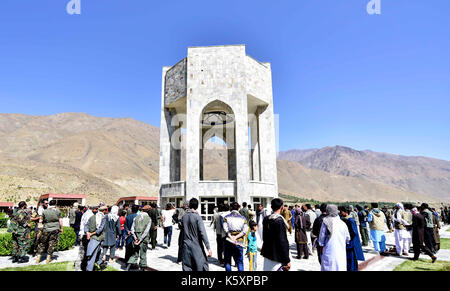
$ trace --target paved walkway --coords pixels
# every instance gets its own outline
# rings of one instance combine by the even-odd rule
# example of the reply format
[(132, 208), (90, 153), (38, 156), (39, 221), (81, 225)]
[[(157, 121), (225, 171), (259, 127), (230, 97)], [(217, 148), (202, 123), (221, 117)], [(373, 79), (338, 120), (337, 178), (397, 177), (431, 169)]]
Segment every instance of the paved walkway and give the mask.
[(450, 239), (450, 231), (446, 231), (450, 228), (450, 225), (448, 225), (443, 227), (442, 227), (440, 231), (440, 237), (442, 238), (446, 238)]
[[(158, 244), (156, 250), (149, 250), (147, 253), (147, 258), (148, 266), (156, 270), (175, 271), (180, 271), (182, 266), (176, 263), (178, 250), (177, 240), (178, 240), (179, 231), (175, 228), (173, 231), (172, 244), (168, 249), (161, 244), (163, 240), (163, 232), (160, 228), (158, 231)], [(295, 258), (297, 255), (296, 245), (294, 239), (294, 235), (288, 235), (288, 239), (290, 243), (291, 267), (291, 271), (320, 271), (320, 265), (316, 254), (311, 255), (308, 260), (301, 259), (301, 260)], [(214, 230), (207, 225), (206, 226), (207, 233), (213, 254), (213, 258), (209, 258), (209, 267), (211, 271), (224, 271), (224, 267), (220, 266), (217, 257), (217, 247)], [(366, 259), (370, 259), (377, 254), (368, 248), (369, 249), (364, 250)], [(257, 265), (258, 270), (263, 270), (263, 257), (258, 254)], [(249, 260), (244, 256), (244, 271), (249, 269)], [(116, 256), (122, 258), (124, 257), (124, 250), (116, 250)], [(238, 270), (234, 266), (232, 270)], [(122, 265), (122, 269), (124, 269), (125, 265)]]

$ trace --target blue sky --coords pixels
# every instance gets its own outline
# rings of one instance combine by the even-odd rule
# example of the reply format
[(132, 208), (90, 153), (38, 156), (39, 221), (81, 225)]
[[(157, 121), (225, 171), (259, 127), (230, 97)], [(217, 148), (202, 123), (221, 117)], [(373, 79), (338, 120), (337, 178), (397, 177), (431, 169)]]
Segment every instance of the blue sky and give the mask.
[(247, 44), (247, 54), (259, 60), (272, 63), (275, 112), (280, 118), (280, 150), (340, 145), (406, 155), (421, 155), (450, 160), (450, 1), (436, 0), (382, 0), (382, 15), (369, 15), (366, 11), (367, 0), (310, 0), (280, 1), (250, 0), (205, 1), (167, 0), (163, 1), (133, 0), (82, 0), (82, 15), (67, 15), (65, 8), (67, 0), (1, 0), (0, 5), (0, 112), (46, 115), (64, 112), (84, 112), (98, 116), (117, 117), (131, 117), (159, 127), (161, 72), (162, 66), (174, 64), (186, 55), (188, 46), (231, 44)]

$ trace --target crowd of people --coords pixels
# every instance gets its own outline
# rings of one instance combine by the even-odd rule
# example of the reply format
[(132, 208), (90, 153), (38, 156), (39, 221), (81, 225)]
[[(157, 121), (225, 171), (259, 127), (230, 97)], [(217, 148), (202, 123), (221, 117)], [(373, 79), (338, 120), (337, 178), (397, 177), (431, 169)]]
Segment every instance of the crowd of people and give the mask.
[[(450, 215), (446, 206), (439, 212), (424, 203), (417, 207), (410, 204), (397, 203), (393, 208), (384, 207), (380, 209), (377, 203), (361, 206), (338, 206), (331, 204), (312, 205), (308, 204), (291, 206), (285, 205), (280, 198), (271, 200), (270, 210), (259, 204), (254, 212), (245, 202), (240, 205), (236, 202), (217, 205), (211, 223), (216, 235), (217, 259), (227, 272), (232, 270), (232, 260), (239, 271), (244, 271), (244, 257), (248, 257), (250, 271), (258, 270), (257, 261), (263, 257), (263, 271), (288, 271), (291, 267), (291, 253), (288, 236), (294, 235), (297, 253), (295, 259), (308, 260), (315, 253), (323, 271), (358, 271), (358, 262), (365, 260), (363, 248), (372, 244), (374, 251), (381, 255), (407, 256), (412, 246), (415, 260), (423, 253), (429, 256), (434, 263), (437, 259), (435, 255), (440, 247), (439, 231), (441, 223), (448, 224)], [(134, 269), (146, 270), (147, 266), (147, 250), (156, 250), (158, 226), (164, 229), (163, 248), (171, 247), (174, 226), (179, 228), (177, 261), (184, 271), (209, 271), (208, 258), (213, 256), (203, 219), (198, 212), (199, 202), (195, 197), (176, 208), (170, 202), (162, 209), (154, 203), (147, 205), (125, 205), (108, 207), (103, 203), (87, 207), (75, 203), (68, 213), (69, 223), (75, 233), (79, 252), (75, 264), (75, 269), (85, 271), (101, 270), (116, 259), (115, 250), (125, 248), (125, 261), (127, 270)], [(29, 242), (33, 241), (33, 251), (36, 255), (36, 262), (40, 263), (45, 252), (47, 263), (51, 262), (56, 245), (63, 230), (62, 212), (56, 207), (56, 200), (44, 200), (37, 209), (27, 208), (26, 202), (22, 201), (14, 212), (9, 214), (11, 218), (8, 229), (12, 233), (13, 243), (12, 261), (19, 263), (27, 262), (26, 252)], [(385, 229), (394, 233), (395, 246), (387, 250)], [(29, 236), (33, 221), (34, 223), (34, 237)]]

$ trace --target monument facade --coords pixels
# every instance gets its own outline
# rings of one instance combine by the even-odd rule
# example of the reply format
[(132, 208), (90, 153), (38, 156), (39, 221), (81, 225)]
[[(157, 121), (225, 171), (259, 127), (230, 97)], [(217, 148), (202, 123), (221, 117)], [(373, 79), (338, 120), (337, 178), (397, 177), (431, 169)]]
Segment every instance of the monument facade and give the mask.
[[(159, 203), (164, 206), (168, 201), (177, 205), (194, 197), (200, 200), (200, 213), (204, 220), (211, 220), (215, 205), (237, 201), (241, 204), (246, 202), (254, 207), (260, 203), (266, 206), (273, 198), (278, 197), (275, 134), (273, 105), (271, 69), (270, 63), (262, 63), (246, 55), (244, 45), (189, 47), (187, 57), (170, 67), (163, 67), (162, 78), (159, 185), (160, 189)], [(205, 179), (210, 173), (204, 170), (205, 146), (213, 137), (219, 140), (219, 155), (225, 161), (227, 170), (223, 171), (221, 180), (211, 180)]]

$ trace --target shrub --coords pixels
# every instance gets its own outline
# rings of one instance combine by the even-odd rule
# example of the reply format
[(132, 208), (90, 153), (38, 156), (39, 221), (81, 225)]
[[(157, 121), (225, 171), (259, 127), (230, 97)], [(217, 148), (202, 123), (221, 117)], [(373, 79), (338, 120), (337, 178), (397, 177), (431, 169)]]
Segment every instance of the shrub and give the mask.
[(60, 235), (59, 242), (56, 248), (56, 251), (62, 251), (67, 250), (75, 246), (76, 240), (76, 235), (72, 227), (64, 227), (63, 229), (63, 233)]
[[(67, 250), (71, 248), (75, 245), (76, 241), (76, 235), (74, 231), (71, 227), (63, 227), (63, 233), (60, 235), (58, 243), (54, 251), (62, 251)], [(0, 234), (0, 256), (10, 256), (12, 251), (13, 246), (12, 237), (11, 233)], [(28, 252), (34, 247), (33, 244), (34, 231), (32, 231), (30, 235), (31, 239), (31, 244), (29, 245)]]
[(3, 233), (5, 234), (0, 234), (0, 256), (7, 256), (11, 255), (12, 247), (13, 247), (12, 238), (10, 233)]
[(7, 228), (7, 224), (8, 218), (0, 218), (0, 228)]

